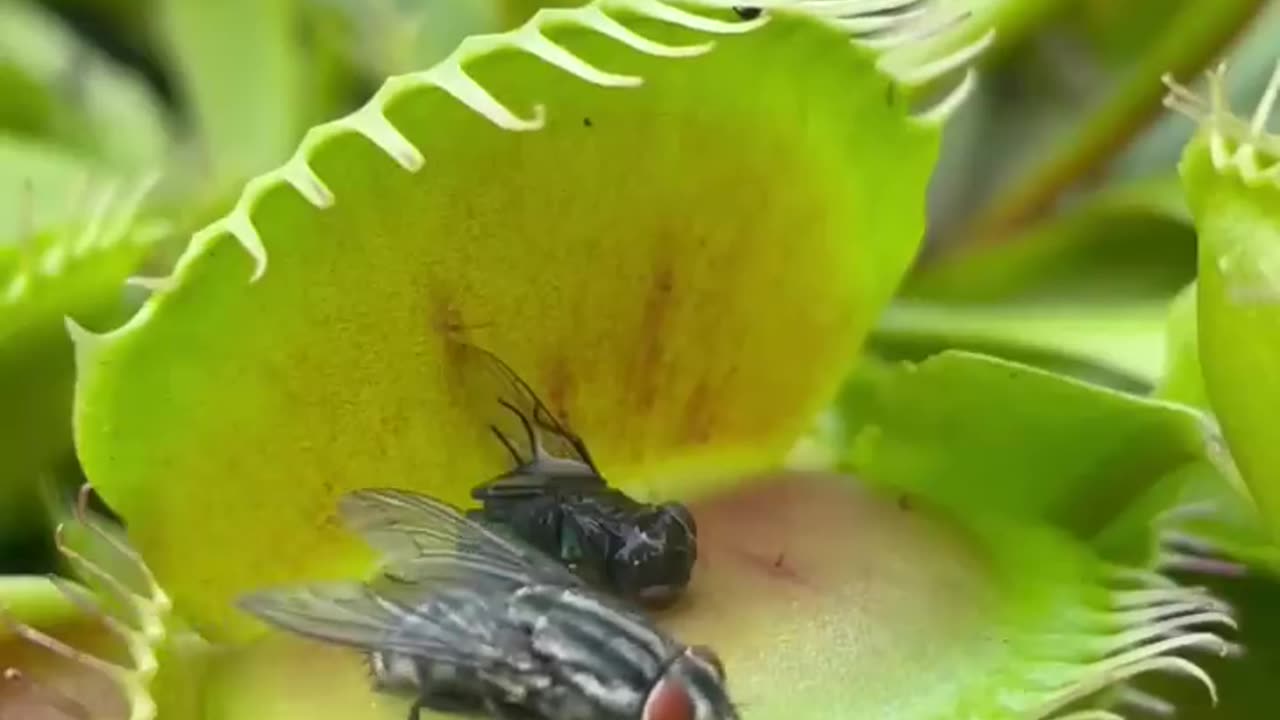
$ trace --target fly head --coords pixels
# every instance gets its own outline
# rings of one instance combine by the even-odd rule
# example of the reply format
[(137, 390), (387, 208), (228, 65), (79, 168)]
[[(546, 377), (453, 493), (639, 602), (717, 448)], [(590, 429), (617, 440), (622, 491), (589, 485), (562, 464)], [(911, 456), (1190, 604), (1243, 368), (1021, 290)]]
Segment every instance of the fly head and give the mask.
[(687, 508), (677, 503), (664, 503), (636, 516), (633, 525), (626, 534), (623, 544), (614, 555), (612, 573), (613, 580), (624, 595), (634, 597), (650, 608), (662, 608), (674, 602), (689, 583), (697, 556), (696, 524)]
[(723, 666), (714, 652), (705, 647), (695, 646), (688, 649), (674, 660), (650, 691), (644, 705), (640, 720), (738, 720), (738, 713), (728, 694)]

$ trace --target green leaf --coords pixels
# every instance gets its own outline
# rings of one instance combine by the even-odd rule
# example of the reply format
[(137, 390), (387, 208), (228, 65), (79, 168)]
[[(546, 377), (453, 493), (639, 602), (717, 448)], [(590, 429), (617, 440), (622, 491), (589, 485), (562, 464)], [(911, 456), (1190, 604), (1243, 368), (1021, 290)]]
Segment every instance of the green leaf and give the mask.
[[(137, 73), (120, 65), (99, 49), (86, 43), (56, 18), (33, 3), (8, 2), (0, 6), (0, 90), (4, 90), (4, 109), (0, 109), (0, 127), (45, 139), (117, 169), (136, 172), (150, 170), (162, 161), (171, 139), (162, 104)], [(6, 166), (0, 163), (0, 175), (6, 174)], [(12, 108), (26, 115), (14, 117)]]
[(941, 256), (914, 272), (903, 292), (908, 296), (935, 301), (987, 302), (1006, 301), (1064, 302), (1146, 301), (1171, 295), (1195, 276), (1195, 240), (1190, 217), (1177, 177), (1172, 174), (1116, 185), (1092, 193), (1049, 218), (1000, 243), (977, 245), (956, 253)]
[(1166, 329), (1166, 346), (1164, 371), (1155, 395), (1161, 398), (1209, 410), (1209, 402), (1205, 392), (1199, 353), (1196, 300), (1197, 288), (1192, 282), (1171, 303)]
[(6, 58), (0, 57), (0, 91), (7, 97), (19, 100), (0, 104), (0, 130), (22, 136), (35, 137), (56, 132), (58, 113), (54, 100), (36, 80), (28, 76), (21, 68)]
[(169, 47), (179, 73), (180, 89), (194, 111), (194, 122), (204, 159), (216, 186), (241, 180), (285, 159), (309, 120), (301, 115), (306, 64), (296, 37), (297, 0), (162, 0), (160, 6)]
[(1212, 419), (1188, 407), (1121, 393), (1001, 360), (948, 351), (916, 366), (864, 360), (843, 389), (840, 405), (848, 464), (887, 487), (901, 487), (938, 499), (966, 513), (976, 509), (1033, 517), (1068, 529), (1104, 556), (1118, 561), (1174, 570), (1213, 570), (1230, 561), (1278, 568), (1276, 551), (1262, 536), (1255, 506), (1237, 476)]
[(538, 11), (544, 8), (565, 8), (585, 5), (581, 0), (495, 0), (494, 4), (502, 23), (507, 27), (515, 27), (523, 24)]
[[(37, 627), (46, 627), (62, 624), (79, 617), (80, 613), (74, 604), (57, 590), (55, 585), (48, 578), (19, 575), (0, 575), (0, 612)], [(0, 641), (8, 642), (13, 640), (12, 628), (0, 622)]]
[(163, 227), (152, 221), (137, 219), (141, 191), (113, 202), (113, 187), (97, 187), (87, 205), (59, 193), (64, 168), (51, 162), (48, 174), (34, 173), (45, 190), (41, 198), (62, 200), (79, 216), (38, 233), (20, 237), (18, 241), (0, 244), (0, 398), (0, 458), (0, 539), (8, 543), (42, 520), (36, 491), (38, 482), (52, 476), (54, 467), (72, 456), (71, 413), (74, 367), (72, 345), (65, 331), (64, 316), (71, 315), (94, 327), (109, 326), (119, 320), (127, 307), (120, 286), (163, 234)]
[(879, 484), (927, 496), (963, 512), (977, 510), (1057, 525), (1084, 539), (1093, 539), (1161, 479), (1186, 467), (1210, 463), (1211, 421), (1191, 408), (1118, 392), (1008, 361), (950, 350), (916, 365), (904, 365), (882, 378), (875, 389), (864, 388), (844, 410), (851, 419), (848, 464), (853, 470)]
[[(1121, 547), (1154, 531), (1164, 539), (1156, 561), (1172, 569), (1234, 575), (1244, 570), (1230, 567), (1228, 563), (1245, 563), (1254, 570), (1280, 571), (1280, 548), (1271, 543), (1256, 506), (1220, 439), (1215, 438), (1210, 447), (1213, 463), (1199, 463), (1165, 477), (1105, 531), (1098, 543), (1111, 547)], [(1161, 399), (1185, 404), (1209, 411), (1200, 365), (1196, 315), (1196, 287), (1194, 283), (1183, 290), (1171, 305), (1167, 326), (1166, 368), (1154, 395)]]
[(79, 210), (76, 194), (82, 192), (91, 180), (106, 174), (102, 168), (68, 150), (49, 143), (19, 137), (0, 132), (0, 220), (6, 224), (0, 227), (0, 248), (12, 253), (7, 246), (52, 227), (62, 226), (71, 220)]
[(358, 63), (371, 74), (380, 77), (419, 70), (442, 60), (468, 35), (505, 29), (521, 23), (517, 22), (500, 27), (498, 2), (443, 2), (425, 3), (418, 0), (309, 0), (316, 10), (328, 11), (335, 17), (341, 19), (351, 36), (349, 46)]
[(1147, 301), (1122, 304), (1056, 302), (1005, 304), (944, 304), (899, 300), (889, 307), (876, 329), (874, 340), (878, 351), (919, 359), (948, 348), (974, 350), (1053, 369), (1070, 369), (1084, 377), (1097, 376), (1123, 388), (1148, 388), (1156, 382), (1165, 360), (1161, 322), (1165, 316), (1165, 303)]
[(472, 38), (435, 70), (391, 80), (359, 113), (313, 130), (286, 168), (253, 180), (232, 213), (198, 234), (167, 285), (125, 326), (103, 336), (78, 338), (77, 440), (82, 463), (184, 613), (215, 638), (257, 632), (230, 604), (249, 588), (307, 577), (359, 574), (370, 558), (328, 518), (337, 496), (356, 487), (392, 483), (463, 502), (471, 485), (501, 470), (508, 460), (451, 389), (447, 339), (463, 334), (501, 355), (584, 434), (609, 476), (641, 497), (688, 497), (778, 460), (828, 399), (915, 252), (922, 233), (924, 193), (947, 103), (919, 118), (893, 99), (896, 81), (876, 68), (887, 59), (852, 43), (833, 26), (790, 11), (752, 22), (685, 14), (672, 6), (610, 1), (580, 10), (545, 12), (515, 34)]
[(1280, 398), (1280, 214), (1280, 185), (1273, 170), (1280, 161), (1280, 139), (1265, 132), (1265, 124), (1280, 87), (1280, 71), (1278, 67), (1251, 124), (1235, 117), (1223, 102), (1221, 71), (1211, 76), (1208, 102), (1174, 85), (1170, 102), (1201, 120), (1201, 130), (1185, 151), (1180, 169), (1200, 237), (1200, 258), (1196, 300), (1199, 353), (1207, 397), (1221, 422), (1230, 450), (1268, 525), (1280, 531), (1280, 450), (1270, 432)]

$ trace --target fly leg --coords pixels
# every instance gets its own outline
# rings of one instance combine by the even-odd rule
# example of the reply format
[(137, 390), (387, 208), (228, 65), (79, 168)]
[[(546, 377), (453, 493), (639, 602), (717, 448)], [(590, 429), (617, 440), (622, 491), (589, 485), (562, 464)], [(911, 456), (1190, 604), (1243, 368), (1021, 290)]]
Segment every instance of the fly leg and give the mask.
[(459, 693), (443, 692), (428, 692), (418, 697), (410, 708), (408, 720), (421, 720), (421, 714), (424, 710), (438, 713), (467, 716), (474, 716), (481, 715), (488, 707), (474, 698)]
[(491, 698), (485, 700), (485, 708), (490, 716), (495, 720), (544, 720), (543, 716), (530, 709), (503, 702)]

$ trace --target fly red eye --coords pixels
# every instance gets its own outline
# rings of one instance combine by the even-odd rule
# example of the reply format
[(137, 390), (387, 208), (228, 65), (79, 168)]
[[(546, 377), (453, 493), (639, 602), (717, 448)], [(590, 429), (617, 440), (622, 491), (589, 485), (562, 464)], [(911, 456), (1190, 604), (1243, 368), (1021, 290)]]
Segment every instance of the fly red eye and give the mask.
[(693, 702), (684, 686), (679, 682), (664, 678), (658, 682), (650, 692), (643, 709), (641, 720), (695, 720), (695, 711)]

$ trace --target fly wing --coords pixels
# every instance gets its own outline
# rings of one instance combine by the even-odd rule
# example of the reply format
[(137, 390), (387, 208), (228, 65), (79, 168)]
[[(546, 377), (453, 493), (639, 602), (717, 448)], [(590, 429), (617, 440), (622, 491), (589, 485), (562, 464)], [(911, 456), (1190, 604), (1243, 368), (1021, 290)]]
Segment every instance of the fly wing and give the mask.
[(482, 500), (484, 494), (523, 495), (544, 493), (548, 484), (568, 483), (590, 487), (604, 484), (586, 445), (561, 419), (556, 417), (531, 388), (512, 368), (490, 351), (458, 341), (455, 355), (464, 393), (478, 416), (483, 418), (491, 432), (510, 454), (516, 464), (516, 471), (480, 486), (475, 497)]
[(608, 487), (600, 476), (593, 473), (589, 475), (573, 475), (565, 473), (557, 463), (554, 469), (546, 463), (539, 464), (535, 464), (481, 483), (472, 490), (471, 497), (482, 502), (497, 501), (522, 500), (536, 497), (559, 494), (590, 495), (606, 491)]
[(468, 518), (458, 508), (431, 497), (397, 489), (366, 489), (350, 493), (339, 500), (339, 510), (349, 527), (363, 536), (387, 557), (382, 573), (392, 581), (427, 586), (465, 582), (472, 585), (482, 585), (494, 592), (511, 591), (529, 583), (577, 586), (583, 582), (564, 566), (537, 550)]
[[(507, 655), (518, 655), (520, 649), (499, 641), (506, 636), (501, 630), (501, 617), (477, 611), (483, 607), (473, 602), (458, 602), (456, 595), (445, 594), (416, 606), (366, 585), (355, 583), (331, 583), (263, 591), (244, 596), (238, 604), (241, 608), (270, 625), (312, 639), (368, 651), (389, 651), (466, 666), (483, 666), (502, 661)], [(468, 610), (466, 623), (455, 622), (458, 608)]]

